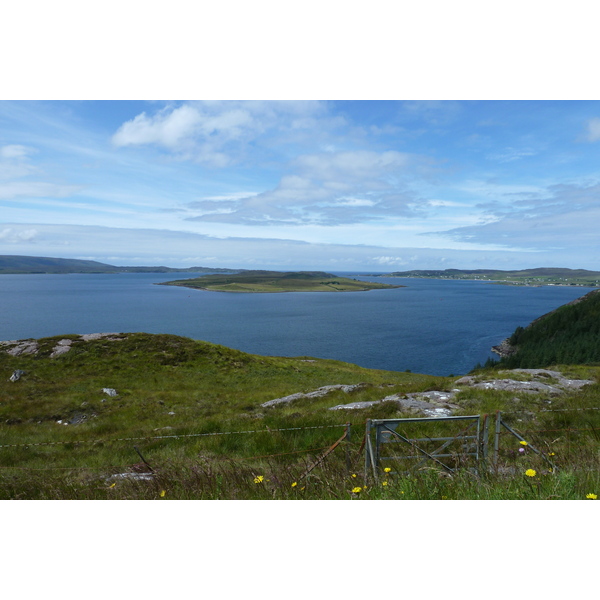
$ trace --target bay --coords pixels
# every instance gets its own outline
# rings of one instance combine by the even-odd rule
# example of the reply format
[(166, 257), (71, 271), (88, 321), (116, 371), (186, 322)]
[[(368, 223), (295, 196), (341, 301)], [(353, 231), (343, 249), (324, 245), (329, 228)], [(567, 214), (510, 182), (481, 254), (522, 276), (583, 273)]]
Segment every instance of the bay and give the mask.
[(368, 277), (347, 273), (338, 274), (364, 280), (401, 284), (404, 288), (345, 293), (319, 293), (241, 294), (208, 292), (153, 284), (181, 278), (179, 274), (131, 274), (1, 275), (0, 280), (0, 340), (36, 338), (74, 333), (119, 332), (168, 333), (216, 343), (255, 354), (279, 356), (308, 356), (340, 360), (369, 368), (426, 373), (436, 375), (465, 374), (492, 355), (490, 348), (511, 334), (518, 325), (525, 326), (537, 317), (589, 292), (589, 288), (569, 286), (516, 287), (472, 281)]

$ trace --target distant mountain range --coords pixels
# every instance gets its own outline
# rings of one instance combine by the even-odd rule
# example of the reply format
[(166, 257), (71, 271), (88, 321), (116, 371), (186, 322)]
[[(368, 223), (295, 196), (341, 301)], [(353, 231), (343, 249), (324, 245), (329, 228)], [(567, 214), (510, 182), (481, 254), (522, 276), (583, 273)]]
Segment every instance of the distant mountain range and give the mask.
[(237, 273), (241, 270), (218, 268), (195, 267), (183, 268), (173, 268), (162, 266), (151, 267), (137, 266), (116, 266), (95, 261), (86, 260), (10, 255), (0, 255), (0, 274), (57, 274), (80, 273), (179, 273), (187, 272), (194, 273)]

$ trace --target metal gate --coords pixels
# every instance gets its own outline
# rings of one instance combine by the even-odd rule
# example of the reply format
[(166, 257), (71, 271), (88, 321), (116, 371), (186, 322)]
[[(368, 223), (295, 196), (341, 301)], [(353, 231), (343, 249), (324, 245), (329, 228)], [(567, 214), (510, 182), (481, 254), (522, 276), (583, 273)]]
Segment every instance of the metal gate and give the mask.
[[(377, 480), (379, 467), (404, 465), (404, 473), (418, 469), (431, 460), (447, 472), (452, 472), (471, 458), (478, 460), (487, 456), (488, 424), (487, 415), (482, 419), (480, 415), (467, 416), (368, 420), (366, 425), (365, 478), (371, 470)], [(431, 436), (425, 435), (424, 431), (431, 432)]]

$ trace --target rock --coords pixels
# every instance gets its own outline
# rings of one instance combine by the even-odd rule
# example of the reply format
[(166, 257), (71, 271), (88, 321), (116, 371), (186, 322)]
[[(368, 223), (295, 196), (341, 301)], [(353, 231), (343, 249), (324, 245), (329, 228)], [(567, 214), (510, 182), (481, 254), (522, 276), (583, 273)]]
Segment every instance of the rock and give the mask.
[(127, 479), (125, 480), (137, 480), (148, 481), (154, 478), (154, 473), (118, 473), (120, 474), (115, 474), (108, 477), (107, 481)]
[(363, 383), (358, 383), (360, 384), (348, 385), (340, 384), (325, 386), (311, 392), (305, 393), (297, 393), (284, 397), (271, 400), (261, 404), (262, 407), (268, 407), (291, 402), (300, 399), (309, 399), (323, 397), (333, 391), (339, 390), (345, 393), (350, 393), (367, 385)]
[(559, 387), (536, 381), (518, 381), (510, 379), (503, 379), (501, 380), (495, 380), (479, 382), (469, 386), (478, 389), (483, 389), (518, 392), (533, 393), (546, 393), (558, 395), (564, 392)]
[(447, 401), (452, 398), (456, 392), (427, 391), (407, 394), (403, 396), (398, 394), (388, 396), (380, 400), (364, 402), (356, 402), (332, 407), (328, 410), (353, 410), (365, 408), (385, 402), (394, 402), (398, 405), (398, 409), (402, 411), (416, 412), (431, 417), (442, 417), (452, 415), (452, 410), (458, 408), (458, 406), (449, 404)]
[(373, 401), (355, 402), (341, 405), (337, 405), (329, 408), (329, 410), (353, 410), (367, 408), (381, 403), (385, 400), (377, 400)]
[(508, 357), (514, 354), (518, 350), (510, 344), (508, 339), (505, 339), (499, 344), (491, 348), (491, 351), (503, 358)]
[(9, 379), (9, 381), (14, 382), (18, 381), (21, 377), (21, 376), (26, 374), (26, 372), (22, 370), (16, 369), (13, 373)]
[(76, 425), (81, 424), (87, 420), (87, 415), (82, 413), (77, 413), (72, 416), (72, 417), (68, 422), (69, 425)]
[(9, 350), (7, 350), (7, 353), (12, 356), (18, 356), (25, 355), (36, 354), (39, 349), (39, 343), (35, 340), (22, 340), (15, 342), (16, 345)]
[(118, 395), (116, 390), (112, 388), (104, 388), (103, 387), (102, 392), (111, 397), (117, 397), (117, 395)]
[(71, 348), (73, 341), (70, 339), (61, 339), (56, 345), (53, 349), (52, 353), (50, 355), (51, 358), (55, 358), (68, 352)]
[(81, 340), (86, 341), (93, 341), (105, 338), (109, 338), (110, 341), (118, 341), (123, 339), (122, 334), (118, 333), (93, 333), (91, 334), (84, 334), (80, 335)]

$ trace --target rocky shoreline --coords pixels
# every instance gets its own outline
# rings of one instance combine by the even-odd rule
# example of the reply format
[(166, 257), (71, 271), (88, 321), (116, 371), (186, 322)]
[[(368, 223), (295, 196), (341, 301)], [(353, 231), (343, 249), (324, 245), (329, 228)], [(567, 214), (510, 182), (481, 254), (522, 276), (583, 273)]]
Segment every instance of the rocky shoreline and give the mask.
[(499, 344), (491, 347), (491, 351), (498, 355), (502, 358), (506, 358), (516, 353), (517, 348), (513, 346), (509, 343), (509, 338), (504, 340)]

